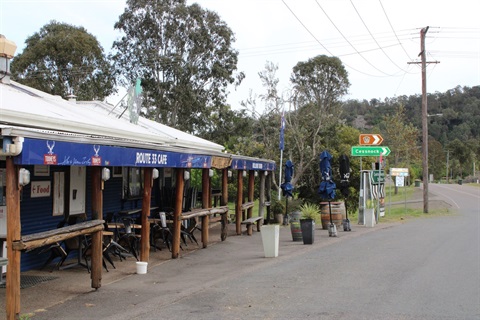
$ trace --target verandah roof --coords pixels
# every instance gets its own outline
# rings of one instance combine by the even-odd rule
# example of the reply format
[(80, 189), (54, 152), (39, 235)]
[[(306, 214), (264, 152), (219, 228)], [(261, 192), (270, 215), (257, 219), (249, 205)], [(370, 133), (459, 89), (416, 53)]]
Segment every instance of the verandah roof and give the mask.
[[(126, 116), (118, 117), (122, 110), (110, 110), (114, 107), (100, 101), (84, 102), (70, 102), (63, 99), (11, 81), (10, 85), (0, 84), (0, 129), (3, 136), (20, 136), (28, 138), (24, 143), (24, 152), (14, 161), (18, 164), (81, 165), (128, 166), (200, 168), (219, 168), (218, 164), (222, 163), (221, 168), (232, 159), (231, 165), (233, 169), (275, 171), (274, 161), (224, 153), (222, 146), (139, 116), (138, 124), (131, 124)], [(47, 149), (54, 144), (54, 151)], [(56, 157), (47, 157), (49, 153)]]

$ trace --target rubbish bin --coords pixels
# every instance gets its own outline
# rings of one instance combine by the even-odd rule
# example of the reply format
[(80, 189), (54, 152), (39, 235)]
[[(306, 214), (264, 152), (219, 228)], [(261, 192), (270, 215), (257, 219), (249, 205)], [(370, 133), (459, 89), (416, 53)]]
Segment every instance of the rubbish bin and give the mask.
[(420, 187), (420, 184), (421, 180), (415, 180), (415, 187)]
[(459, 185), (462, 185), (463, 184), (463, 180), (461, 179), (459, 179), (458, 182)]

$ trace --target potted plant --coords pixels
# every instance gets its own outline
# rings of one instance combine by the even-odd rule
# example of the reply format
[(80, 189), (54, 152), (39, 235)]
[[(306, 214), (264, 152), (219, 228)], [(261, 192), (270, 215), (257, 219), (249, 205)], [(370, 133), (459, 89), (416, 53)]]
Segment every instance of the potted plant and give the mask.
[(292, 236), (292, 240), (295, 241), (302, 241), (302, 234), (301, 230), (300, 221), (301, 216), (300, 207), (302, 203), (302, 200), (297, 198), (290, 198), (288, 201), (288, 208), (286, 208), (288, 211), (288, 221), (290, 224), (290, 228)]
[(320, 212), (320, 209), (318, 205), (310, 203), (305, 203), (300, 207), (301, 217), (300, 221), (302, 233), (302, 237), (304, 244), (313, 244), (314, 240), (315, 221)]
[(283, 220), (283, 217), (285, 213), (285, 208), (284, 204), (280, 201), (275, 199), (272, 199), (271, 204), (271, 211), (273, 214), (273, 216), (275, 223), (280, 224), (282, 224)]

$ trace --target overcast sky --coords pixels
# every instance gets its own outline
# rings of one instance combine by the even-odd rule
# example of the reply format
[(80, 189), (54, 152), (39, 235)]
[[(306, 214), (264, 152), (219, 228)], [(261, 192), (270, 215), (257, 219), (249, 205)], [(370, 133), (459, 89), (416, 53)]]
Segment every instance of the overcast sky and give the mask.
[[(239, 70), (245, 72), (246, 78), (237, 91), (232, 88), (228, 102), (235, 108), (239, 108), (239, 101), (247, 99), (251, 90), (258, 95), (264, 92), (257, 74), (263, 70), (267, 60), (279, 65), (280, 92), (287, 89), (292, 68), (300, 61), (304, 61), (321, 54), (339, 57), (347, 69), (351, 86), (345, 99), (380, 99), (403, 95), (421, 94), (421, 80), (420, 65), (407, 62), (419, 62), (420, 42), (420, 29), (429, 26), (426, 39), (427, 61), (439, 61), (439, 64), (430, 64), (427, 69), (427, 89), (429, 93), (444, 92), (457, 86), (470, 86), (480, 85), (480, 0), (439, 1), (387, 0), (198, 0), (187, 3), (198, 2), (202, 7), (217, 12), (233, 31), (236, 37), (235, 47), (239, 52)], [(40, 0), (0, 0), (0, 32), (18, 45), (17, 54), (23, 50), (25, 40), (50, 21), (54, 20), (84, 27), (100, 41), (106, 53), (110, 51), (113, 42), (119, 35), (112, 27), (125, 8), (125, 0), (85, 0), (81, 1), (63, 0), (50, 1)], [(108, 102), (115, 103), (119, 98), (111, 98)]]

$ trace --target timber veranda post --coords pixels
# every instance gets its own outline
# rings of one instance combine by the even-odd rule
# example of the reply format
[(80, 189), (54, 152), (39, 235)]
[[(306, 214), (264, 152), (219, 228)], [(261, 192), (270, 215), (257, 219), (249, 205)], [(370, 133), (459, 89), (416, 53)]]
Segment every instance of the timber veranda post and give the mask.
[(20, 193), (22, 189), (19, 184), (18, 177), (19, 168), (14, 165), (13, 157), (7, 155), (6, 160), (6, 194), (7, 216), (7, 245), (8, 269), (6, 279), (6, 315), (8, 320), (18, 319), (20, 312), (20, 280), (21, 258), (21, 251), (13, 249), (13, 242), (21, 240), (20, 206)]
[[(265, 182), (266, 178), (265, 175), (266, 171), (260, 171), (259, 174), (260, 178), (259, 185), (259, 216), (263, 218), (264, 217), (265, 203)], [(264, 222), (263, 220), (262, 223)]]
[(152, 174), (153, 168), (146, 167), (144, 170), (144, 186), (142, 202), (141, 223), (142, 226), (141, 231), (141, 239), (140, 246), (141, 244), (140, 253), (140, 260), (144, 262), (149, 262), (150, 244), (150, 226), (148, 220), (148, 216), (150, 215), (151, 203), (151, 198), (153, 179)]
[[(254, 186), (255, 172), (252, 170), (249, 171), (248, 188), (248, 202), (253, 202), (254, 200)], [(247, 209), (247, 219), (251, 218), (253, 214), (253, 206), (251, 206), (251, 207)], [(247, 225), (247, 233), (248, 235), (252, 235), (253, 226), (254, 225), (251, 224)]]
[(236, 231), (237, 235), (241, 235), (242, 210), (243, 194), (243, 170), (238, 170), (237, 173), (237, 190), (236, 209), (236, 213), (235, 211), (236, 217), (235, 216), (236, 223)]
[[(210, 182), (209, 169), (205, 167), (202, 171), (202, 208), (208, 209), (211, 202), (210, 189)], [(203, 248), (206, 248), (208, 246), (209, 222), (209, 214), (202, 216), (202, 238)]]
[[(92, 233), (91, 272), (91, 287), (97, 289), (101, 287), (102, 273), (102, 245), (103, 231), (98, 231), (93, 233)], [(103, 204), (102, 171), (102, 167), (92, 167), (92, 219), (103, 219)]]
[[(222, 169), (222, 193), (220, 203), (221, 206), (228, 206), (228, 170), (229, 169), (226, 168)], [(221, 215), (222, 223), (222, 240), (225, 240), (227, 236), (228, 230), (228, 209), (226, 213)]]
[(267, 171), (266, 170), (267, 176), (265, 190), (266, 188), (266, 202), (270, 203), (269, 204), (266, 209), (267, 213), (267, 218), (266, 220), (269, 224), (271, 221), (270, 222), (271, 216), (271, 210), (272, 190), (272, 183), (273, 171), (270, 173)]
[(172, 259), (176, 259), (179, 255), (180, 245), (181, 223), (182, 206), (183, 202), (184, 186), (184, 175), (185, 169), (179, 168), (176, 171), (176, 189), (175, 193), (174, 216), (174, 223), (173, 221), (174, 227), (173, 233), (172, 250)]

